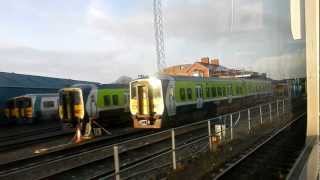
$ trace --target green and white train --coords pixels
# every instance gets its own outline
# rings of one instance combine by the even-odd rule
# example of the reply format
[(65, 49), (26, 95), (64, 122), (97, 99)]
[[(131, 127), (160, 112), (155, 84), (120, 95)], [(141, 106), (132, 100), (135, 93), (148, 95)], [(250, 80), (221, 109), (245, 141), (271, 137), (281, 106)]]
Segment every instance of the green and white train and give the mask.
[(218, 114), (237, 110), (246, 106), (251, 106), (262, 101), (266, 101), (272, 96), (272, 85), (271, 80), (263, 79), (230, 79), (214, 78), (192, 77), (183, 77), (160, 75), (161, 76), (143, 78), (135, 80), (130, 83), (130, 110), (133, 121), (134, 128), (159, 128), (171, 126), (187, 123), (188, 120), (192, 121), (201, 120), (208, 117), (212, 117)]
[(36, 122), (54, 120), (58, 120), (58, 94), (56, 93), (50, 93), (48, 94), (28, 94), (12, 98), (7, 101), (6, 115), (9, 120), (13, 121), (18, 122), (22, 124), (30, 124)]
[(106, 127), (116, 125), (128, 124), (130, 116), (129, 109), (129, 104), (128, 100), (129, 98), (128, 85), (114, 84), (104, 84), (100, 85), (90, 84), (79, 84), (73, 86), (69, 88), (64, 88), (59, 91), (59, 115), (62, 122), (71, 124), (75, 127), (77, 124), (81, 124), (83, 128), (87, 123), (94, 121), (100, 125)]

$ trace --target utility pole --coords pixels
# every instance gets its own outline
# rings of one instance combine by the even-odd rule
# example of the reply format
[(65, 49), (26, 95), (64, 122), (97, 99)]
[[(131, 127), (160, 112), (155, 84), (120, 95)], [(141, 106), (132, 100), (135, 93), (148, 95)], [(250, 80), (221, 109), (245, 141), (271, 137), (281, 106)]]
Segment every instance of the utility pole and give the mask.
[(164, 41), (163, 34), (163, 27), (162, 8), (162, 0), (153, 0), (153, 4), (154, 20), (155, 37), (156, 43), (157, 64), (157, 68), (159, 74), (166, 66), (165, 59)]

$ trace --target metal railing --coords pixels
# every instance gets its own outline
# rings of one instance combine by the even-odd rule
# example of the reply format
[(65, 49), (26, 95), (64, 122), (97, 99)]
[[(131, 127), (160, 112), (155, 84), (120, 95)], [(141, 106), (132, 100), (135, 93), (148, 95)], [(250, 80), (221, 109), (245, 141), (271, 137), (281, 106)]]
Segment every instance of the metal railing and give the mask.
[(113, 167), (113, 172), (105, 177), (107, 179), (128, 179), (141, 176), (152, 176), (158, 173), (161, 173), (160, 169), (167, 169), (177, 170), (184, 162), (196, 157), (202, 152), (215, 151), (215, 146), (226, 144), (237, 139), (245, 139), (251, 136), (255, 136), (255, 132), (262, 128), (265, 125), (270, 124), (267, 128), (275, 129), (280, 128), (282, 122), (286, 121), (291, 118), (285, 118), (285, 116), (290, 110), (290, 104), (288, 99), (284, 99), (262, 104), (235, 112), (223, 115), (183, 126), (167, 130), (146, 136), (126, 141), (113, 146), (113, 154), (114, 160)]

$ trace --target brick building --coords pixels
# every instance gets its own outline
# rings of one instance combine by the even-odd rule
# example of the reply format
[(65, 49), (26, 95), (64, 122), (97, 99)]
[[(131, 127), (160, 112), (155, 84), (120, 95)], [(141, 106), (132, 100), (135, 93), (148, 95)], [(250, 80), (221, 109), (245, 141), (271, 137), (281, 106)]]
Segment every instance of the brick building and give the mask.
[(219, 78), (228, 77), (266, 77), (266, 75), (264, 74), (260, 74), (256, 72), (246, 71), (235, 69), (230, 69), (220, 65), (219, 63), (219, 59), (215, 58), (214, 58), (210, 60), (209, 57), (205, 57), (200, 59), (200, 61), (198, 61), (192, 64), (187, 64), (172, 66), (164, 69), (162, 73), (164, 74), (176, 76), (190, 76), (211, 77), (221, 77)]

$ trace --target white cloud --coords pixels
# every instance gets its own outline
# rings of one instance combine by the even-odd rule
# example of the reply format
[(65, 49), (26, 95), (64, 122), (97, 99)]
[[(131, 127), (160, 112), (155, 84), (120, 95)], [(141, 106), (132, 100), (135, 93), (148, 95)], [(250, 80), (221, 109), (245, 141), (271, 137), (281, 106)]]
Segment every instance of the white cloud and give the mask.
[(305, 49), (303, 49), (297, 52), (288, 54), (284, 54), (279, 56), (268, 57), (262, 58), (256, 61), (253, 65), (253, 70), (255, 70), (261, 72), (268, 72), (268, 76), (274, 79), (294, 78), (305, 77), (306, 77), (306, 64), (305, 53)]
[[(70, 34), (66, 33), (59, 47), (68, 44), (67, 48), (74, 43), (76, 47), (82, 47), (91, 48), (86, 52), (75, 49), (74, 51), (66, 50), (53, 51), (29, 48), (28, 46), (23, 46), (6, 44), (0, 45), (0, 71), (12, 71), (20, 73), (38, 74), (104, 82), (111, 82), (121, 75), (128, 75), (135, 78), (138, 74), (151, 74), (155, 72), (155, 54), (152, 1), (136, 1), (135, 8), (125, 12), (115, 12), (117, 8), (110, 1), (91, 0), (81, 21), (85, 23), (72, 26), (78, 28), (76, 35), (72, 34), (72, 38), (68, 39)], [(222, 64), (233, 67), (248, 67), (254, 64), (257, 70), (276, 75), (275, 70), (263, 67), (280, 63), (280, 59), (290, 59), (290, 55), (282, 57), (283, 51), (289, 51), (289, 37), (287, 24), (283, 23), (283, 27), (279, 28), (274, 13), (268, 14), (267, 18), (263, 17), (266, 9), (263, 8), (265, 1), (241, 0), (241, 7), (235, 9), (236, 16), (233, 32), (230, 31), (231, 15), (231, 1), (193, 0), (177, 0), (173, 1), (165, 0), (163, 6), (163, 11), (167, 64), (191, 63), (203, 56), (220, 57)], [(303, 66), (303, 61), (293, 60), (292, 65)], [(278, 1), (273, 0), (269, 7), (275, 6)], [(79, 35), (84, 35), (78, 39), (73, 38)], [(64, 29), (62, 24), (63, 33), (71, 28)], [(282, 12), (281, 16), (285, 16), (287, 12)], [(293, 72), (288, 70), (285, 74)], [(292, 54), (290, 51), (285, 54)], [(87, 44), (83, 46), (78, 44)]]

